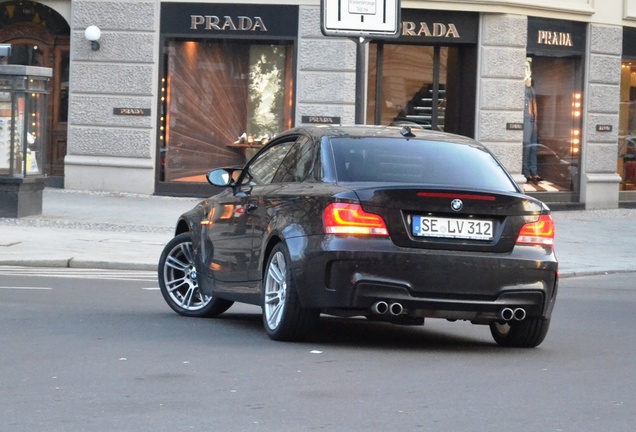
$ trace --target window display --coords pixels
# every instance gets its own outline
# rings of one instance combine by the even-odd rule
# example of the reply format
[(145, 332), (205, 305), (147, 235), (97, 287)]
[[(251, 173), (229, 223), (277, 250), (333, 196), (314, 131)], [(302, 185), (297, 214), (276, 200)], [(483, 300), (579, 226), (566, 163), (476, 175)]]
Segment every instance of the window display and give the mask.
[(46, 90), (48, 79), (23, 76), (13, 76), (0, 79), (0, 175), (7, 175), (21, 177), (28, 175), (42, 174), (45, 131), (45, 120), (47, 105)]
[(215, 167), (240, 165), (273, 135), (292, 126), (292, 104), (293, 74), (291, 64), (293, 43), (265, 41), (261, 43), (234, 40), (208, 40), (194, 41), (173, 39), (167, 41), (165, 48), (165, 72), (161, 88), (160, 147), (161, 153), (160, 182), (206, 182), (205, 173)]
[(582, 109), (582, 73), (581, 60), (577, 57), (546, 57), (534, 56), (527, 59), (525, 97), (522, 174), (528, 179), (523, 189), (529, 192), (578, 192), (579, 184), (579, 162), (580, 158)]
[(0, 92), (0, 174), (8, 173), (10, 166), (14, 149), (12, 146), (11, 136), (12, 132), (11, 99), (11, 93), (7, 92)]
[[(524, 116), (523, 173), (528, 181), (524, 185), (524, 191), (529, 192), (570, 194), (570, 199), (576, 202), (580, 186), (580, 162), (583, 100), (584, 56), (586, 51), (587, 23), (532, 17), (528, 17), (526, 73), (526, 112)], [(568, 200), (564, 194), (557, 200)], [(536, 172), (533, 171), (536, 156)]]
[(537, 150), (538, 144), (537, 121), (537, 110), (536, 93), (532, 84), (531, 63), (532, 58), (526, 60), (525, 88), (524, 105), (524, 114), (523, 153), (522, 174), (526, 177), (527, 181), (537, 184), (541, 179), (537, 171)]
[(619, 133), (617, 171), (621, 178), (621, 184), (620, 189), (623, 191), (636, 191), (636, 62), (628, 60), (622, 62), (621, 75), (620, 108), (619, 115)]

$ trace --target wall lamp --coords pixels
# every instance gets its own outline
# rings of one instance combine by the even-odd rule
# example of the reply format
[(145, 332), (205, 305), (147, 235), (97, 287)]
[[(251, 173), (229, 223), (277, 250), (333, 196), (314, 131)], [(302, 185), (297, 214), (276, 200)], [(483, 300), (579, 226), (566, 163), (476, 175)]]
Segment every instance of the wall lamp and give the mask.
[(95, 51), (100, 49), (100, 45), (98, 41), (101, 35), (101, 31), (96, 25), (92, 25), (87, 27), (85, 31), (85, 38), (91, 42), (91, 49)]

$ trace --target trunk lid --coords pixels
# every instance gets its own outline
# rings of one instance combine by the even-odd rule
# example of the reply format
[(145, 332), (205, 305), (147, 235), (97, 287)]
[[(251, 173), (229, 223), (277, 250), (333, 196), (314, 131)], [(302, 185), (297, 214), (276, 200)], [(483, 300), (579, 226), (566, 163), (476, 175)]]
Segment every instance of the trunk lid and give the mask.
[(526, 223), (535, 221), (546, 208), (537, 200), (519, 193), (433, 188), (375, 185), (367, 183), (363, 186), (354, 188), (364, 210), (368, 212), (381, 215), (386, 222), (390, 237), (395, 244), (402, 247), (466, 251), (495, 252), (507, 252), (513, 249), (522, 226)]

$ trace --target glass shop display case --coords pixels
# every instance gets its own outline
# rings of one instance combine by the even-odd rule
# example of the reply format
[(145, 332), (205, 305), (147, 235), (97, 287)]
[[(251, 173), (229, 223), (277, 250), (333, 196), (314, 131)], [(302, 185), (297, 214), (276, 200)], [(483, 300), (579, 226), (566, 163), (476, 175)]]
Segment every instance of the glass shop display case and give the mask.
[(42, 197), (44, 185), (44, 177), (43, 170), (46, 159), (47, 140), (48, 96), (48, 88), (52, 75), (52, 69), (40, 67), (0, 64), (0, 217), (21, 217), (42, 213)]
[(45, 160), (46, 124), (48, 103), (47, 92), (50, 76), (35, 75), (51, 70), (47, 68), (30, 67), (14, 65), (0, 66), (0, 176), (23, 177), (34, 175), (42, 175), (43, 164)]

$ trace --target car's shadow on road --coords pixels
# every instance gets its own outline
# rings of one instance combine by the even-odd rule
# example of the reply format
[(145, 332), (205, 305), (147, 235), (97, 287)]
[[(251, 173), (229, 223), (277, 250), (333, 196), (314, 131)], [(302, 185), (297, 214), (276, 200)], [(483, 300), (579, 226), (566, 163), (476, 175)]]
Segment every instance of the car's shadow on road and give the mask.
[[(487, 326), (475, 326), (457, 323), (439, 325), (442, 320), (428, 320), (424, 326), (406, 326), (372, 321), (362, 318), (340, 318), (322, 315), (317, 327), (301, 342), (295, 343), (316, 346), (329, 346), (348, 347), (360, 349), (386, 349), (412, 351), (481, 351), (485, 352), (502, 351), (491, 339)], [(227, 313), (216, 319), (209, 320), (209, 326), (222, 325), (226, 331), (239, 331), (240, 335), (268, 340), (263, 327), (261, 313)], [(462, 330), (469, 330), (467, 335), (462, 334)]]
[[(458, 350), (492, 348), (494, 344), (472, 337), (441, 331), (432, 327), (431, 320), (427, 321), (424, 326), (406, 326), (380, 322), (371, 322), (365, 319), (345, 319), (329, 317), (322, 317), (319, 326), (312, 334), (312, 340), (320, 343), (334, 345), (344, 345), (362, 348), (379, 347), (394, 349), (411, 350)], [(489, 331), (484, 327), (485, 332)]]

